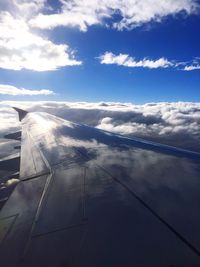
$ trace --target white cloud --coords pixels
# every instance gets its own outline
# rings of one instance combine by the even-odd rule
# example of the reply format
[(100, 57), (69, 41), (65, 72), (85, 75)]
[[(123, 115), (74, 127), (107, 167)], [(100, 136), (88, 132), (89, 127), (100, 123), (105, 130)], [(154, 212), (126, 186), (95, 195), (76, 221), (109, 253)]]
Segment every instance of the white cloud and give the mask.
[(184, 70), (187, 71), (200, 70), (200, 65), (192, 65), (188, 66), (186, 66), (185, 65)]
[(53, 95), (54, 93), (53, 91), (45, 89), (37, 90), (31, 90), (22, 88), (18, 88), (14, 86), (8, 85), (0, 84), (0, 94), (7, 95), (14, 95), (12, 96), (21, 95), (30, 95), (28, 96), (37, 95)]
[[(127, 29), (131, 29), (152, 21), (160, 22), (165, 17), (169, 15), (175, 15), (181, 12), (189, 15), (197, 12), (199, 6), (198, 5), (196, 0), (154, 0), (156, 1), (148, 0), (140, 0), (142, 1), (134, 0), (59, 0), (62, 6), (60, 12), (48, 14), (49, 15), (41, 13), (29, 21), (31, 26), (43, 29), (50, 29), (58, 26), (77, 27), (82, 31), (86, 31), (89, 26), (98, 24), (109, 25), (119, 30)], [(119, 15), (117, 19), (112, 20), (115, 15)]]
[(193, 59), (189, 61), (175, 63), (177, 64), (175, 66), (179, 68), (180, 70), (187, 71), (200, 70), (200, 57), (194, 57)]
[(75, 27), (79, 28), (82, 31), (86, 31), (89, 26), (103, 23), (103, 18), (111, 17), (112, 12), (111, 8), (107, 5), (105, 0), (71, 0), (67, 1), (63, 0), (59, 0), (62, 5), (61, 12), (45, 15), (41, 13), (37, 16), (29, 21), (32, 27), (36, 27), (42, 29), (49, 29), (54, 28), (58, 26)]
[[(159, 0), (155, 1), (147, 0), (74, 0), (58, 0), (60, 7), (56, 9), (46, 0), (0, 0), (0, 68), (6, 69), (19, 70), (26, 69), (36, 71), (52, 71), (67, 66), (82, 65), (81, 61), (75, 58), (75, 52), (66, 44), (57, 44), (48, 39), (45, 32), (39, 34), (35, 28), (46, 29), (54, 28), (58, 26), (76, 27), (85, 32), (89, 26), (99, 24), (108, 26), (121, 30), (126, 28), (130, 29), (152, 21), (160, 21), (164, 17), (168, 15), (174, 15), (182, 12), (189, 15), (198, 12), (199, 6), (195, 0)], [(167, 67), (172, 66), (173, 63), (162, 57), (156, 60), (152, 60), (145, 58), (139, 61), (135, 61), (134, 58), (128, 57), (123, 64), (129, 67), (145, 67), (150, 68)], [(127, 55), (118, 55), (116, 60), (118, 60), (118, 65)], [(185, 67), (185, 70), (191, 70), (192, 67), (197, 69), (196, 65), (189, 67)]]
[(140, 1), (134, 0), (124, 0), (123, 2), (119, 1), (121, 10), (122, 17), (123, 17), (121, 21), (115, 23), (113, 26), (120, 30), (125, 29), (123, 28), (130, 29), (139, 26), (143, 24), (151, 21), (155, 21), (159, 22), (165, 17), (169, 15), (175, 15), (181, 12), (188, 14), (194, 13), (196, 11), (197, 7), (196, 1), (190, 0), (159, 0), (155, 1), (147, 0)]
[(181, 102), (167, 103), (169, 102), (153, 103), (149, 103), (142, 105), (137, 105), (130, 103), (122, 103), (102, 102), (98, 103), (80, 102), (27, 102), (5, 101), (0, 103), (0, 134), (6, 133), (19, 127), (19, 124), (16, 112), (7, 106), (16, 106), (23, 109), (31, 111), (44, 111), (54, 115), (59, 116), (67, 120), (90, 125), (105, 130), (132, 137), (136, 136), (155, 141), (172, 145), (200, 151), (200, 103)]
[(156, 60), (152, 60), (145, 58), (141, 60), (137, 61), (132, 57), (127, 54), (122, 54), (116, 55), (111, 52), (105, 52), (104, 54), (99, 57), (101, 65), (102, 64), (114, 64), (122, 66), (130, 67), (134, 68), (136, 67), (151, 68), (163, 68), (172, 67), (174, 64), (168, 60), (164, 58), (163, 57)]
[(27, 0), (1, 0), (0, 3), (0, 10), (3, 11), (7, 11), (11, 13), (12, 15), (16, 15), (17, 13), (17, 16), (29, 18), (29, 17), (37, 14), (41, 9), (48, 8), (47, 1), (48, 0), (31, 0), (33, 1)]
[(70, 49), (68, 45), (64, 44), (56, 44), (44, 37), (44, 35), (40, 35), (30, 29), (27, 21), (32, 16), (34, 16), (35, 12), (39, 10), (43, 7), (45, 0), (26, 1), (8, 0), (10, 1), (0, 3), (0, 7), (2, 7), (0, 14), (0, 68), (16, 70), (26, 69), (36, 71), (48, 71), (55, 70), (61, 67), (68, 66), (79, 65), (83, 62), (75, 59), (74, 55), (74, 51)]

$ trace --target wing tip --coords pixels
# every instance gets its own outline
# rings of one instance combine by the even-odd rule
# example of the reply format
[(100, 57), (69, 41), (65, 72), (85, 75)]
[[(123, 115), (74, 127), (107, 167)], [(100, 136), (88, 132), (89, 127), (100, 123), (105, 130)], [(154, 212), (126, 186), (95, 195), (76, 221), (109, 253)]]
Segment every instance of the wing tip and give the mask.
[(29, 112), (16, 107), (11, 107), (18, 112), (19, 120), (20, 121), (22, 121), (24, 118), (28, 113)]

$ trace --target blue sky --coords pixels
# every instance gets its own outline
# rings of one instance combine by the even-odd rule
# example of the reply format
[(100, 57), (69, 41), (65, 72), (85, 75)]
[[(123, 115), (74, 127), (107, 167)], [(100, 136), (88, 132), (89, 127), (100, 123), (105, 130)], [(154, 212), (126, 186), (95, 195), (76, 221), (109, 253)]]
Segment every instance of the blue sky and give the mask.
[[(56, 1), (34, 0), (33, 6), (25, 5), (20, 1), (11, 0), (7, 1), (3, 0), (0, 6), (0, 28), (3, 33), (0, 39), (0, 100), (50, 100), (83, 101), (115, 101), (140, 103), (166, 101), (191, 101), (196, 102), (200, 101), (200, 26), (199, 1), (179, 0), (155, 1), (156, 5), (151, 8), (151, 1), (147, 0), (141, 1), (142, 7), (137, 7), (136, 0), (122, 1), (113, 1), (114, 5), (109, 7), (110, 0), (102, 1), (94, 0), (96, 6), (87, 1), (69, 0), (74, 6), (69, 6), (65, 0)], [(68, 46), (60, 48), (60, 44)], [(126, 3), (126, 9), (121, 3)], [(15, 31), (16, 36), (12, 37)]]

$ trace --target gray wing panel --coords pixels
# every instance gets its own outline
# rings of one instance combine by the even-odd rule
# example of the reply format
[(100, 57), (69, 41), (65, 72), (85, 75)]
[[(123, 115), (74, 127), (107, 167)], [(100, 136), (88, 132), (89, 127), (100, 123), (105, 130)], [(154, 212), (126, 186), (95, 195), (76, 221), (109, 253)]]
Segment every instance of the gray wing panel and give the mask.
[(199, 263), (199, 256), (193, 251), (162, 223), (121, 185), (115, 181), (112, 177), (99, 167), (85, 165), (81, 171), (80, 166), (75, 166), (65, 169), (59, 168), (55, 170), (54, 177), (51, 190), (49, 191), (39, 218), (35, 226), (29, 247), (24, 257), (23, 266), (115, 266), (191, 266)]
[[(135, 141), (85, 126), (71, 123), (47, 114), (39, 113), (33, 114), (29, 113), (23, 120), (22, 149), (22, 155), (20, 175), (22, 179), (7, 202), (0, 214), (1, 237), (0, 259), (4, 266), (95, 266), (135, 266), (142, 267), (179, 266), (183, 267), (198, 266), (199, 262), (200, 238), (199, 224), (200, 182), (199, 154), (135, 139)], [(9, 258), (9, 253), (13, 253), (13, 258)], [(51, 174), (41, 176), (47, 172)]]

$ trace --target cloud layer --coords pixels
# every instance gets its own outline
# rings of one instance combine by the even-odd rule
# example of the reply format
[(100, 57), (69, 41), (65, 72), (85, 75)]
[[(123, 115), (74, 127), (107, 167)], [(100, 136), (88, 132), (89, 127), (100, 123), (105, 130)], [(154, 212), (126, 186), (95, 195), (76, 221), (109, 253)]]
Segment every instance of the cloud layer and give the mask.
[[(98, 24), (111, 26), (119, 30), (128, 29), (132, 29), (152, 21), (160, 22), (165, 17), (169, 15), (175, 15), (179, 13), (190, 14), (196, 13), (198, 9), (197, 1), (193, 0), (158, 0), (154, 1), (148, 0), (94, 0), (90, 1), (86, 0), (59, 0), (62, 8), (57, 12), (53, 12), (49, 15), (41, 13), (30, 21), (31, 26), (43, 29), (51, 29), (59, 26), (72, 27), (76, 27), (85, 32), (89, 26)], [(117, 16), (117, 20), (113, 18)]]
[(37, 90), (33, 90), (21, 88), (18, 88), (14, 86), (8, 85), (0, 84), (0, 94), (5, 95), (10, 95), (14, 96), (19, 95), (30, 95), (28, 96), (37, 95), (53, 95), (54, 93), (53, 91), (45, 89)]
[(2, 113), (0, 133), (1, 133), (13, 130), (13, 127), (17, 128), (19, 125), (16, 112), (9, 108), (8, 104), (12, 106), (14, 105), (31, 111), (45, 111), (68, 120), (89, 125), (101, 129), (132, 137), (135, 136), (158, 142), (194, 150), (200, 151), (200, 103), (179, 102), (173, 103), (169, 103), (165, 102), (161, 103), (149, 103), (142, 105), (136, 105), (129, 103), (108, 103), (66, 102), (2, 102), (0, 107), (1, 115)]

